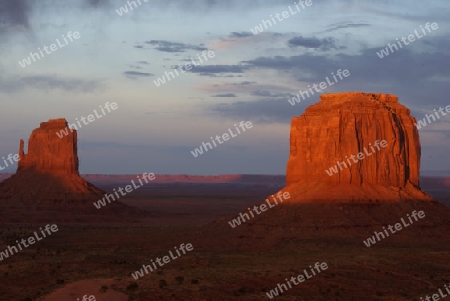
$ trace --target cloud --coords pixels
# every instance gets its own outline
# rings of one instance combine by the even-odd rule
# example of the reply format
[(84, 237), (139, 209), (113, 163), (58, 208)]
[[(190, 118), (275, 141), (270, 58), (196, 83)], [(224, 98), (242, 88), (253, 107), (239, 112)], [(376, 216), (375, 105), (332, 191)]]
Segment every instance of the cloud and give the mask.
[[(106, 9), (109, 8), (110, 0), (94, 0), (72, 1), (74, 2), (67, 1), (63, 2), (56, 0), (41, 1), (23, 0), (0, 0), (0, 35), (9, 32), (25, 30), (31, 30), (30, 21), (29, 21), (35, 11), (43, 10), (60, 5), (66, 10), (73, 8), (73, 6), (77, 7), (82, 10), (96, 8), (102, 8)], [(66, 7), (71, 5), (71, 8)]]
[(61, 76), (51, 75), (41, 75), (37, 76), (30, 76), (14, 79), (9, 78), (5, 80), (0, 78), (0, 91), (8, 93), (13, 93), (29, 87), (38, 89), (49, 90), (58, 89), (70, 92), (90, 93), (101, 89), (104, 85), (100, 81), (94, 80), (87, 80), (75, 78), (62, 78)]
[(151, 41), (146, 41), (145, 44), (153, 45), (158, 47), (153, 48), (159, 51), (172, 53), (177, 52), (186, 52), (186, 50), (192, 50), (201, 51), (208, 50), (208, 48), (204, 47), (203, 44), (198, 45), (193, 45), (176, 42), (172, 42), (163, 40), (149, 40)]
[(323, 51), (327, 51), (331, 49), (337, 49), (334, 38), (329, 38), (319, 39), (315, 37), (307, 38), (300, 36), (288, 40), (288, 45), (291, 47), (301, 47), (308, 48), (319, 49)]
[(242, 63), (253, 65), (261, 69), (262, 68), (280, 70), (286, 70), (297, 76), (298, 80), (305, 81), (316, 81), (323, 80), (329, 73), (338, 69), (347, 69), (351, 71), (352, 75), (356, 75), (358, 82), (371, 82), (382, 83), (392, 87), (401, 84), (409, 88), (412, 83), (424, 82), (428, 78), (432, 76), (438, 76), (445, 77), (450, 75), (450, 70), (446, 67), (450, 62), (450, 54), (442, 52), (428, 52), (413, 53), (410, 49), (404, 48), (397, 52), (383, 59), (379, 58), (375, 53), (381, 48), (369, 48), (360, 51), (358, 55), (350, 55), (340, 54), (335, 56), (321, 55), (307, 53), (296, 56), (290, 56), (260, 57), (250, 61), (243, 61)]
[(268, 90), (256, 90), (251, 93), (251, 95), (260, 97), (277, 98), (284, 97), (286, 98), (291, 96), (291, 94), (289, 93), (273, 93)]
[(103, 7), (109, 7), (110, 1), (111, 0), (86, 0), (86, 2), (89, 6), (94, 8)]
[(214, 97), (221, 97), (223, 98), (236, 97), (236, 94), (232, 93), (226, 93), (224, 94), (218, 94), (211, 96)]
[(244, 38), (253, 36), (253, 33), (249, 32), (232, 32), (229, 36), (229, 38)]
[[(249, 85), (253, 90), (250, 94), (260, 99), (253, 101), (241, 101), (225, 104), (208, 105), (207, 109), (224, 118), (234, 119), (239, 118), (245, 118), (265, 123), (290, 123), (291, 117), (300, 115), (306, 107), (319, 100), (319, 92), (293, 107), (287, 101), (294, 91), (307, 90), (307, 85), (324, 81), (326, 77), (332, 78), (331, 72), (335, 73), (339, 69), (346, 69), (350, 70), (350, 76), (329, 87), (321, 93), (327, 93), (343, 91), (360, 91), (380, 93), (392, 93), (399, 96), (399, 101), (410, 108), (414, 113), (416, 107), (421, 108), (426, 106), (431, 110), (447, 106), (450, 92), (450, 68), (450, 54), (446, 51), (450, 46), (450, 38), (443, 36), (434, 38), (439, 42), (439, 48), (433, 48), (428, 51), (417, 50), (405, 47), (383, 59), (379, 58), (376, 53), (381, 47), (362, 49), (355, 55), (339, 54), (335, 55), (311, 53), (293, 56), (258, 57), (253, 60), (240, 62), (256, 66), (262, 71), (265, 69), (279, 71), (280, 76), (284, 76), (288, 79), (296, 78), (300, 84), (285, 87), (286, 93), (277, 88), (270, 90), (262, 85)], [(243, 87), (236, 83), (234, 87), (241, 93)], [(223, 93), (235, 93), (233, 89)], [(219, 86), (214, 89), (220, 89), (224, 86)], [(424, 114), (418, 114), (419, 118)]]
[[(331, 73), (341, 69), (348, 69), (351, 73), (350, 77), (329, 88), (325, 92), (331, 92), (336, 89), (342, 91), (355, 91), (359, 90), (372, 92), (391, 93), (397, 94), (403, 100), (411, 103), (423, 105), (425, 100), (430, 104), (439, 105), (446, 104), (450, 90), (449, 80), (444, 80), (450, 78), (450, 54), (446, 51), (450, 46), (450, 38), (445, 36), (435, 37), (439, 42), (440, 47), (427, 51), (410, 47), (405, 47), (380, 60), (376, 53), (386, 46), (362, 49), (355, 55), (340, 54), (332, 56), (327, 54), (307, 53), (295, 56), (260, 57), (250, 61), (243, 61), (242, 63), (254, 65), (260, 69), (267, 69), (283, 71), (279, 73), (285, 75), (290, 78), (294, 77), (303, 85), (323, 82), (327, 76), (331, 78)], [(411, 87), (421, 87), (415, 90)]]
[(182, 0), (173, 0), (169, 1), (165, 0), (151, 0), (151, 9), (156, 9), (186, 12), (194, 13), (198, 15), (204, 15), (204, 13), (214, 11), (222, 13), (224, 11), (247, 11), (251, 9), (256, 9), (264, 7), (272, 7), (280, 5), (287, 5), (292, 4), (292, 0), (250, 0), (246, 1), (238, 0), (188, 0), (190, 1)]
[[(188, 72), (196, 73), (202, 76), (206, 76), (215, 77), (219, 74), (236, 73), (244, 73), (245, 70), (249, 68), (239, 65), (206, 65), (204, 66), (195, 66), (190, 70)], [(230, 77), (232, 76), (228, 75), (226, 76)]]
[(150, 77), (155, 75), (151, 73), (140, 72), (136, 71), (126, 71), (124, 72), (125, 76), (126, 76), (131, 79), (136, 79), (140, 77)]
[(341, 29), (355, 28), (359, 28), (370, 27), (373, 25), (366, 23), (360, 23), (342, 22), (344, 23), (329, 25), (332, 27), (328, 29), (324, 32), (329, 32)]
[(255, 84), (258, 82), (254, 81), (241, 81), (243, 82), (235, 83), (228, 83), (225, 85), (241, 86), (245, 86)]
[(29, 29), (30, 28), (29, 21), (29, 16), (31, 9), (26, 0), (13, 0), (15, 1), (7, 0), (0, 0), (0, 34), (9, 31)]
[(243, 73), (245, 69), (243, 66), (235, 65), (207, 65), (205, 66), (193, 66), (195, 67), (190, 70), (190, 72), (197, 73), (207, 72), (210, 73)]

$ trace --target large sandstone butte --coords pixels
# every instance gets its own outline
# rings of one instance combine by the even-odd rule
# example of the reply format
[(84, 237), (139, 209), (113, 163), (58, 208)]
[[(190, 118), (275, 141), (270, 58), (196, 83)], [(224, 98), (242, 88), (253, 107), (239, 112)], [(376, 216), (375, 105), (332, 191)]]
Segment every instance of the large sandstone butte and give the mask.
[(86, 181), (79, 174), (78, 166), (77, 143), (77, 134), (76, 130), (68, 130), (67, 134), (60, 138), (57, 134), (62, 130), (66, 129), (68, 125), (66, 119), (54, 119), (41, 123), (39, 128), (33, 130), (28, 143), (28, 155), (24, 151), (24, 141), (20, 140), (20, 148), (19, 153), (20, 157), (16, 174), (6, 180), (0, 184), (0, 199), (5, 199), (18, 200), (35, 204), (46, 204), (46, 201), (62, 201), (71, 203), (81, 200), (85, 202), (99, 199), (104, 195), (102, 191)]
[[(410, 115), (410, 110), (398, 102), (398, 97), (390, 94), (377, 94), (357, 92), (322, 94), (319, 102), (308, 107), (302, 116), (292, 118), (290, 138), (290, 155), (287, 166), (286, 187), (282, 190), (291, 193), (290, 202), (322, 201), (327, 202), (364, 202), (414, 200), (433, 200), (430, 196), (421, 191), (419, 184), (420, 157), (421, 151), (419, 137), (415, 118)], [(376, 141), (386, 140), (387, 146), (379, 150), (374, 146)], [(331, 177), (327, 172), (334, 166), (337, 173), (332, 172)], [(360, 161), (356, 156), (360, 153), (366, 154)]]

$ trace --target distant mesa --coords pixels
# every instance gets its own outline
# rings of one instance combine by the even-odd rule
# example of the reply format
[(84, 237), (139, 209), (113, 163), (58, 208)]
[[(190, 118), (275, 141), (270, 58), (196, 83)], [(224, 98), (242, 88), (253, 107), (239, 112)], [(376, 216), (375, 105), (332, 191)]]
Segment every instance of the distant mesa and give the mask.
[(60, 138), (55, 134), (68, 126), (66, 119), (53, 119), (46, 122), (41, 123), (39, 128), (33, 130), (28, 143), (28, 155), (24, 150), (24, 141), (20, 140), (20, 146), (19, 153), (20, 157), (16, 174), (0, 183), (0, 199), (7, 199), (29, 201), (36, 204), (51, 200), (54, 201), (72, 201), (82, 200), (86, 202), (89, 200), (96, 200), (103, 196), (104, 192), (86, 181), (79, 174), (78, 166), (77, 143), (77, 130), (69, 131), (67, 135)]
[[(290, 202), (307, 202), (312, 201), (335, 202), (388, 202), (404, 200), (433, 200), (430, 196), (421, 191), (419, 183), (420, 160), (421, 150), (418, 131), (415, 125), (416, 119), (410, 115), (410, 110), (398, 102), (398, 97), (390, 94), (379, 94), (356, 92), (322, 94), (319, 102), (308, 107), (303, 115), (292, 119), (290, 138), (290, 155), (287, 166), (286, 186), (283, 190), (291, 194)], [(379, 147), (380, 142), (386, 140), (385, 147)]]

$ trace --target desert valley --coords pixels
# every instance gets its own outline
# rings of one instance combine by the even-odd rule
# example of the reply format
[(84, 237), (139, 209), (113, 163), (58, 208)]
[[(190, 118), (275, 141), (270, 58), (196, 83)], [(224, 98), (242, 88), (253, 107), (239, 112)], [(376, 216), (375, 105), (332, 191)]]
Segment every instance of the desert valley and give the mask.
[[(32, 132), (26, 153), (21, 141), (19, 166), (15, 175), (3, 174), (0, 186), (1, 247), (3, 251), (0, 266), (0, 300), (90, 300), (178, 300), (420, 300), (428, 294), (445, 294), (445, 285), (449, 284), (450, 177), (420, 177), (420, 145), (414, 119), (394, 95), (355, 92), (325, 95), (301, 116), (293, 119), (291, 130), (291, 153), (287, 167), (287, 175), (223, 175), (219, 176), (155, 175), (144, 180), (145, 175), (79, 175), (76, 130), (60, 140), (54, 133), (68, 125), (64, 119), (49, 120)], [(324, 171), (338, 159), (360, 151), (377, 140), (386, 141), (385, 148), (354, 164), (348, 164), (332, 177)], [(128, 186), (133, 178), (143, 186), (125, 195), (119, 188)], [(100, 207), (93, 204), (109, 194), (111, 198)], [(323, 126), (316, 126), (319, 120), (327, 120)]]
[(0, 301), (442, 301), (450, 301), (450, 25), (448, 0), (419, 1), (285, 0), (0, 0)]

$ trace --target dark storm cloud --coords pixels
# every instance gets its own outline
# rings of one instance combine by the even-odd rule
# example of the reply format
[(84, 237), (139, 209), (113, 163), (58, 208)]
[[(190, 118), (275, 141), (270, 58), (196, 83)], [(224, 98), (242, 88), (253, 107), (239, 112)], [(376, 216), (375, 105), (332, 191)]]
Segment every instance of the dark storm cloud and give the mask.
[(30, 7), (27, 0), (0, 0), (0, 33), (11, 30), (18, 29), (29, 29), (29, 15), (31, 12)]
[(305, 38), (307, 37), (298, 36), (288, 40), (288, 45), (291, 47), (300, 47), (318, 49), (323, 51), (327, 51), (331, 49), (337, 49), (334, 38), (329, 38), (319, 39), (315, 37)]
[[(201, 45), (193, 45), (176, 42), (172, 42), (163, 40), (153, 40), (149, 41), (146, 41), (145, 44), (156, 46), (154, 49), (164, 52), (186, 52), (186, 50), (190, 50), (203, 51), (209, 49)], [(141, 48), (143, 47), (138, 47)]]
[(98, 0), (68, 1), (63, 3), (57, 0), (45, 1), (19, 0), (0, 0), (0, 34), (1, 34), (7, 31), (12, 31), (18, 29), (30, 29), (29, 19), (35, 7), (36, 8), (55, 7), (59, 5), (78, 6), (82, 9), (91, 8), (98, 8), (107, 7), (110, 2), (109, 0)]
[[(0, 0), (0, 34), (4, 34), (6, 31), (10, 32), (19, 29), (31, 29), (29, 21), (31, 15), (35, 11), (44, 11), (52, 9), (69, 13), (76, 13), (77, 10), (102, 10), (106, 15), (115, 16), (111, 13), (111, 9), (126, 5), (128, 1), (116, 0), (67, 0), (63, 1), (57, 0), (48, 0), (44, 1), (34, 0)], [(168, 10), (172, 11), (177, 10), (185, 12), (192, 12), (201, 15), (212, 10), (219, 11), (227, 10), (227, 11), (251, 9), (262, 7), (274, 7), (280, 5), (292, 5), (292, 0), (250, 0), (246, 1), (236, 0), (173, 0), (169, 1), (165, 0), (152, 0), (140, 11), (145, 12), (146, 9), (154, 9)], [(175, 48), (165, 46), (161, 46), (161, 51), (167, 50), (172, 52)], [(235, 32), (235, 37), (242, 37), (245, 32)]]
[(178, 9), (182, 11), (186, 11), (198, 13), (202, 13), (214, 10), (223, 11), (240, 9), (238, 10), (262, 7), (267, 7), (281, 5), (292, 5), (294, 1), (288, 0), (247, 0), (245, 1), (239, 0), (173, 0), (169, 1), (165, 0), (153, 0), (151, 4), (154, 7), (165, 9)]

